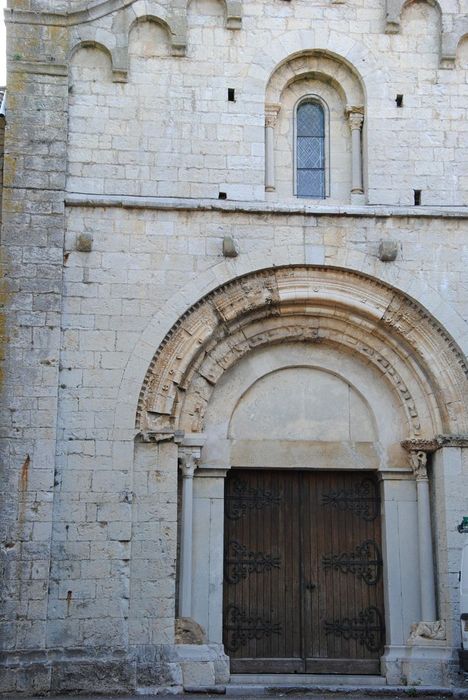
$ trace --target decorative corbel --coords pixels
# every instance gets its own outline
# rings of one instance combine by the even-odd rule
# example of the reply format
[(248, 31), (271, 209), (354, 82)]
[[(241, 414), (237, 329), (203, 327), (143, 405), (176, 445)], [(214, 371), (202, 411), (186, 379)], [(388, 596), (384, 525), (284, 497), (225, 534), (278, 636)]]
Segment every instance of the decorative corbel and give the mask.
[(410, 464), (416, 479), (416, 481), (424, 480), (428, 481), (427, 468), (427, 453), (421, 450), (417, 451), (416, 450), (409, 453)]

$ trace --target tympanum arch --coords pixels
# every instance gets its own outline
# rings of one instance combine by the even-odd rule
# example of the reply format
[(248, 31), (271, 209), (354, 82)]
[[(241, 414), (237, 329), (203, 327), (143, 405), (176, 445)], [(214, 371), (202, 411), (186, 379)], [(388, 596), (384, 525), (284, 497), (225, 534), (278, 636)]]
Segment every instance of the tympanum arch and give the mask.
[(337, 469), (346, 468), (380, 470), (389, 466), (406, 468), (406, 455), (399, 444), (405, 435), (405, 417), (391, 387), (381, 380), (379, 371), (336, 346), (293, 341), (254, 349), (226, 371), (214, 389), (205, 417), (204, 428), (204, 443), (201, 463), (204, 467), (229, 469), (234, 466), (316, 469)]
[(430, 437), (440, 432), (456, 434), (466, 432), (467, 367), (461, 351), (444, 329), (420, 304), (387, 284), (361, 274), (334, 268), (297, 266), (267, 269), (245, 275), (215, 289), (188, 310), (171, 329), (158, 349), (148, 370), (140, 396), (136, 428), (142, 432), (203, 432), (205, 415), (214, 388), (225, 371), (254, 349), (274, 344), (289, 342), (328, 344), (351, 352), (376, 368), (399, 402), (404, 420), (407, 437)]

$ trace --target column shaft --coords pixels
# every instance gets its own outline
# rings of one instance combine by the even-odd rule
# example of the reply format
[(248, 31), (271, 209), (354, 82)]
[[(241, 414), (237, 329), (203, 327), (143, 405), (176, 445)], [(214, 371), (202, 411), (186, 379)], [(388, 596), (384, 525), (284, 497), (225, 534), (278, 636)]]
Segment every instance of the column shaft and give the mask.
[(274, 128), (267, 125), (265, 129), (265, 187), (266, 191), (275, 191), (274, 163)]
[(348, 118), (351, 131), (352, 161), (352, 173), (351, 194), (363, 194), (362, 155), (362, 128), (364, 117), (362, 108), (349, 108), (348, 113)]
[(418, 533), (420, 580), (421, 607), (422, 621), (433, 622), (437, 620), (434, 574), (434, 566), (432, 542), (432, 530), (430, 506), (429, 484), (427, 472), (427, 453), (419, 449), (410, 453), (411, 465), (416, 478), (417, 491)]
[(431, 529), (430, 499), (429, 494), (429, 483), (427, 479), (417, 480), (418, 511), (418, 531), (421, 596), (422, 620), (430, 622), (437, 620), (436, 614), (433, 553)]
[(353, 128), (352, 133), (352, 193), (359, 194), (363, 193), (362, 171), (361, 140), (361, 132), (360, 128)]
[(265, 191), (275, 191), (275, 171), (274, 148), (274, 131), (278, 114), (280, 109), (280, 105), (274, 104), (267, 104), (265, 107)]
[(180, 554), (179, 609), (179, 617), (191, 617), (192, 579), (192, 544), (193, 522), (193, 476), (195, 465), (192, 458), (189, 455), (181, 465), (182, 476), (183, 480), (182, 485), (182, 503), (181, 526)]

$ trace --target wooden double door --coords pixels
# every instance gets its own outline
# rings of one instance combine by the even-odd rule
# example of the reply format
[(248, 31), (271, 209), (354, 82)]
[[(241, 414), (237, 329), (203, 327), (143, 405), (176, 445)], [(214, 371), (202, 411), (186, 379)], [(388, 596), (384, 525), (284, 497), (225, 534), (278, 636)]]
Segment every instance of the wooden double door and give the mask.
[(380, 505), (378, 486), (373, 473), (232, 469), (226, 480), (225, 501), (224, 600), (223, 641), (231, 660), (231, 671), (235, 673), (379, 673), (379, 661), (385, 641), (382, 573)]

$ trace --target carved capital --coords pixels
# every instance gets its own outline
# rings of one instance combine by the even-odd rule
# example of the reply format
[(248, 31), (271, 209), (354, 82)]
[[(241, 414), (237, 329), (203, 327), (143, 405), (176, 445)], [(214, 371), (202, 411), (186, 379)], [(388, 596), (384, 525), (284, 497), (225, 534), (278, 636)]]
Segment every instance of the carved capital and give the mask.
[(200, 456), (199, 451), (195, 450), (183, 450), (179, 452), (178, 462), (181, 472), (184, 479), (192, 479), (195, 471), (198, 466)]
[(364, 111), (362, 107), (357, 108), (355, 107), (351, 107), (347, 109), (347, 114), (348, 120), (351, 130), (361, 130), (363, 124), (364, 118)]
[(428, 479), (427, 472), (427, 452), (420, 450), (416, 451), (411, 451), (409, 454), (411, 467), (416, 478), (416, 481), (426, 480)]
[(201, 450), (205, 440), (205, 436), (200, 433), (192, 433), (190, 434), (185, 434), (179, 444), (178, 456), (179, 466), (180, 469), (184, 478), (193, 478), (195, 470), (198, 467), (201, 455)]
[(278, 116), (281, 106), (278, 104), (270, 104), (265, 104), (265, 128), (274, 128), (276, 125)]

